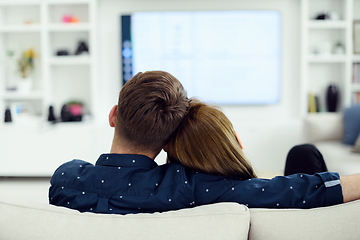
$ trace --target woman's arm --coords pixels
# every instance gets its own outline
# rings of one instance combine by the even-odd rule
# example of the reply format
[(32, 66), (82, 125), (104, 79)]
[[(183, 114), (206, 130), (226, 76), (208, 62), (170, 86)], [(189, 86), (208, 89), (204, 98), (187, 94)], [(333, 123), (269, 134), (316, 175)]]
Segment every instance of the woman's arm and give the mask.
[(360, 174), (356, 174), (352, 175), (346, 176), (341, 176), (340, 178), (341, 188), (342, 186), (343, 200), (345, 202), (347, 202), (355, 200), (360, 199)]

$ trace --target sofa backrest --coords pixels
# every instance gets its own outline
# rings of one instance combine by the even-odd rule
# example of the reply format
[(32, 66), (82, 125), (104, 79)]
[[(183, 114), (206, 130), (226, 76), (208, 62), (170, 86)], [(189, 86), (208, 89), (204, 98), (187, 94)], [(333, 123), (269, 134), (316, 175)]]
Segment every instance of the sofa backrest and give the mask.
[(308, 239), (327, 240), (352, 239), (356, 240), (360, 239), (360, 200), (333, 206), (302, 210), (298, 209), (250, 209), (251, 220), (249, 236), (249, 240), (301, 240)]
[(0, 196), (0, 239), (12, 240), (27, 239), (46, 240), (50, 239), (55, 240), (60, 239), (93, 240), (105, 239), (107, 240), (118, 239), (124, 240), (129, 239), (149, 239), (153, 240), (170, 239), (188, 240), (211, 239), (242, 240), (247, 240), (248, 236), (250, 217), (249, 209), (242, 205), (235, 203), (221, 203), (201, 206), (190, 209), (185, 209), (161, 213), (120, 215), (108, 214), (81, 213), (77, 211), (61, 207), (40, 203), (10, 199)]
[(249, 209), (242, 205), (235, 203), (220, 203), (161, 213), (119, 215), (109, 214), (79, 213), (78, 211), (46, 204), (7, 198), (0, 195), (0, 239), (10, 240), (31, 239), (41, 240), (48, 239), (54, 240), (61, 239), (93, 240), (104, 239), (108, 240), (117, 239), (172, 239), (185, 239), (208, 240), (215, 239), (238, 240), (267, 240), (310, 239), (327, 240), (350, 239), (360, 239), (360, 200), (348, 203), (327, 207), (303, 210), (295, 209)]

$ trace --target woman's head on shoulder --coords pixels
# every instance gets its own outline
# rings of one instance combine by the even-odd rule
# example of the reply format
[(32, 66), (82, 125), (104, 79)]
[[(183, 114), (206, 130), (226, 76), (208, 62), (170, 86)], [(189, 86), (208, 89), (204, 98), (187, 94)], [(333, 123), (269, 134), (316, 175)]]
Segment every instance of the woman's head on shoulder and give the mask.
[(220, 109), (202, 102), (196, 99), (191, 99), (187, 113), (184, 119), (170, 140), (167, 148), (168, 162), (179, 162), (186, 167), (203, 172), (216, 175), (221, 175), (245, 179), (257, 177), (248, 161), (247, 161), (241, 146), (238, 140), (232, 124), (230, 121)]

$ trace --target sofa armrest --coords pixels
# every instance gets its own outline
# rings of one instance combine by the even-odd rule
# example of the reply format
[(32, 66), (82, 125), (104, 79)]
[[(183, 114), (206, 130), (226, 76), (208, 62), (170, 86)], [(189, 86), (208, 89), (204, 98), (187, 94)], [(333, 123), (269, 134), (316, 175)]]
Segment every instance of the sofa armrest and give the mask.
[(317, 113), (313, 114), (309, 114), (305, 119), (305, 138), (306, 142), (311, 143), (322, 141), (334, 140), (341, 141), (343, 137), (343, 117), (342, 113)]
[(360, 230), (359, 226), (360, 218), (360, 200), (327, 207), (323, 207), (311, 209), (250, 209), (251, 219), (251, 225), (249, 235), (249, 240), (286, 240), (290, 239), (295, 240), (311, 239), (324, 240), (353, 239), (360, 239)]

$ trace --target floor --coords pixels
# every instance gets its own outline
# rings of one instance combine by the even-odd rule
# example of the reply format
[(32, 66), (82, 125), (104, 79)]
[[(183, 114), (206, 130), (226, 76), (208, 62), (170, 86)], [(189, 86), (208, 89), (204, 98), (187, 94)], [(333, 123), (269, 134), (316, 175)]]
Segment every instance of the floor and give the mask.
[(50, 186), (50, 178), (24, 178), (0, 177), (0, 196), (6, 196), (18, 198), (24, 198), (28, 200), (44, 203), (48, 203), (48, 190)]

